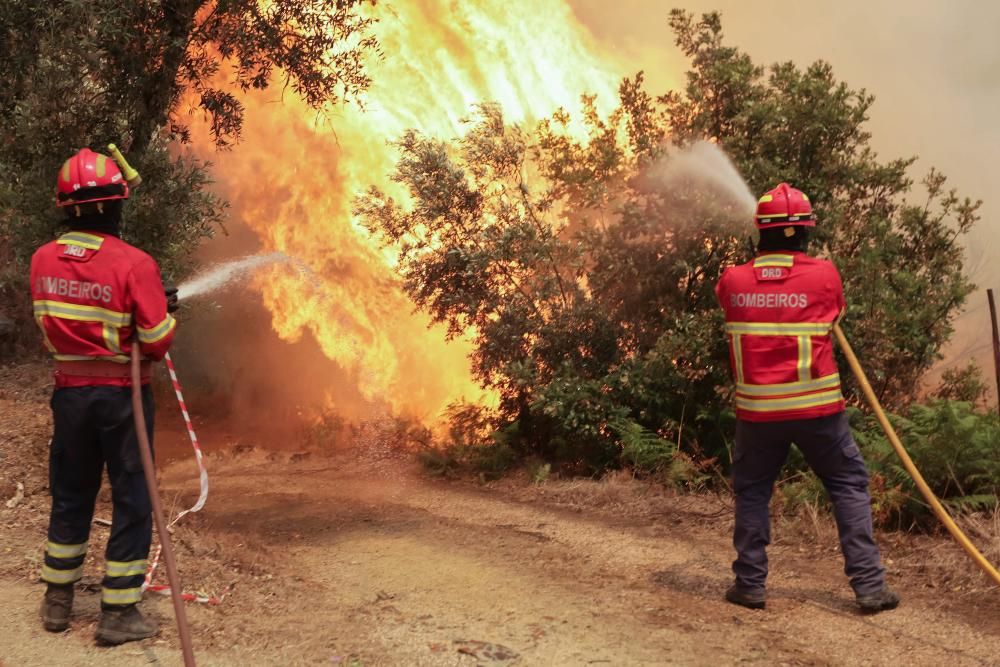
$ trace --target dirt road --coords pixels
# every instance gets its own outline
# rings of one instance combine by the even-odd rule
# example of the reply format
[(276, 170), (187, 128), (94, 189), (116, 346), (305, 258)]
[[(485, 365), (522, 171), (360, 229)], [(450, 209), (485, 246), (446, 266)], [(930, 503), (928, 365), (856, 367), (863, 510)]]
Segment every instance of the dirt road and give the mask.
[[(175, 534), (185, 585), (219, 590), (234, 584), (221, 606), (189, 605), (200, 665), (713, 665), (742, 663), (776, 665), (990, 665), (1000, 663), (1000, 606), (990, 594), (963, 599), (961, 592), (934, 590), (909, 575), (920, 567), (913, 558), (888, 551), (894, 582), (904, 595), (904, 604), (897, 610), (869, 618), (855, 614), (831, 532), (816, 545), (795, 535), (780, 536), (772, 552), (771, 598), (766, 612), (736, 609), (720, 599), (729, 578), (728, 512), (716, 501), (666, 496), (631, 502), (643, 491), (630, 482), (549, 482), (538, 487), (512, 482), (490, 490), (471, 483), (430, 481), (405, 460), (372, 462), (363, 456), (307, 457), (253, 452), (212, 459), (212, 496), (206, 508)], [(176, 665), (180, 659), (168, 600), (152, 596), (145, 604), (166, 628), (159, 640), (111, 649), (93, 647), (92, 636), (98, 613), (98, 592), (80, 591), (72, 632), (56, 636), (42, 632), (35, 617), (41, 586), (7, 568), (0, 583), (5, 609), (0, 644), (3, 665)], [(164, 474), (165, 495), (182, 504), (194, 499), (196, 484), (190, 461), (177, 461)], [(30, 558), (41, 542), (21, 539), (6, 547), (7, 562)], [(87, 572), (93, 590), (100, 572)]]

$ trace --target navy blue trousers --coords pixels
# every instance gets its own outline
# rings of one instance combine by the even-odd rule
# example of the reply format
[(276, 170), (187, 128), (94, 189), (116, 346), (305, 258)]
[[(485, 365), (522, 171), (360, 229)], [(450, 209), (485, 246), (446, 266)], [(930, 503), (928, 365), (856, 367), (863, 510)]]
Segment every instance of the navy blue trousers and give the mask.
[[(139, 601), (151, 542), (151, 508), (138, 447), (129, 387), (89, 386), (55, 389), (51, 401), (54, 424), (54, 433), (50, 449), (50, 484), (52, 504), (42, 579), (51, 584), (71, 584), (82, 577), (95, 503), (105, 467), (111, 484), (113, 507), (111, 531), (106, 550), (106, 566), (102, 589), (103, 606), (128, 605)], [(143, 405), (150, 442), (153, 436), (154, 405), (149, 385), (143, 387)]]
[(738, 556), (732, 566), (738, 584), (750, 590), (763, 590), (768, 572), (766, 548), (770, 541), (770, 524), (769, 505), (775, 482), (793, 443), (799, 448), (808, 464), (822, 482), (832, 503), (847, 575), (856, 594), (867, 594), (880, 590), (884, 584), (884, 572), (873, 536), (868, 471), (851, 433), (846, 414), (842, 412), (828, 417), (776, 422), (760, 422), (738, 421), (733, 466), (733, 484), (736, 498), (734, 544)]

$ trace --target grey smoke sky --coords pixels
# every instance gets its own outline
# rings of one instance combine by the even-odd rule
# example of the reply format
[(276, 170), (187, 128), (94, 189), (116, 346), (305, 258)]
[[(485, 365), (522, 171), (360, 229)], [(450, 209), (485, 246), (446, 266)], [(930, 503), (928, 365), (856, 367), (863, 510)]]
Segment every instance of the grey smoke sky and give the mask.
[(671, 7), (678, 6), (696, 13), (720, 10), (727, 41), (742, 48), (761, 64), (791, 60), (802, 66), (821, 58), (832, 63), (836, 75), (854, 88), (864, 87), (876, 97), (869, 124), (874, 146), (883, 158), (919, 155), (911, 176), (918, 180), (932, 165), (943, 171), (960, 194), (984, 200), (981, 223), (971, 237), (969, 261), (980, 289), (968, 302), (968, 314), (959, 321), (961, 337), (951, 348), (951, 358), (966, 357), (971, 348), (986, 370), (991, 367), (989, 348), (982, 349), (989, 335), (984, 288), (1000, 289), (1000, 247), (996, 241), (1000, 227), (1000, 60), (1000, 3), (979, 1), (885, 0), (675, 0), (569, 0), (577, 15), (605, 46), (633, 63), (633, 70), (645, 69), (651, 91), (658, 92), (678, 84), (687, 63), (674, 45), (666, 20)]

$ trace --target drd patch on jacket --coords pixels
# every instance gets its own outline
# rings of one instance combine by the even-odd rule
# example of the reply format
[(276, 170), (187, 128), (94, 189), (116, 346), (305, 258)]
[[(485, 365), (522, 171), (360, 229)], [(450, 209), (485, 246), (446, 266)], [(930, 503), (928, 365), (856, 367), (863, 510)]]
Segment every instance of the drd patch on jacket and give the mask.
[(783, 280), (789, 277), (791, 272), (790, 269), (784, 267), (768, 266), (763, 267), (755, 267), (754, 269), (756, 277), (758, 281), (778, 281)]

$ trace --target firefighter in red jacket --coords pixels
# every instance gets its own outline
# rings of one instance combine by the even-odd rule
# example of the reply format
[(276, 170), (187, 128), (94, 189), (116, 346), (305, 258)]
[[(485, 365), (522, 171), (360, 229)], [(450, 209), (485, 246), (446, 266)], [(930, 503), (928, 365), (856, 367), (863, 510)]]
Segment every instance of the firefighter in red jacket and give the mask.
[(725, 314), (736, 393), (737, 426), (732, 471), (735, 496), (735, 582), (724, 597), (730, 602), (752, 608), (765, 607), (765, 583), (768, 572), (766, 548), (770, 541), (769, 503), (776, 478), (794, 442), (825, 487), (832, 502), (848, 577), (862, 611), (875, 612), (896, 607), (900, 598), (886, 587), (884, 571), (873, 535), (867, 469), (849, 428), (831, 336), (832, 325), (844, 312), (845, 304), (840, 274), (831, 262), (805, 255), (809, 228), (816, 226), (811, 204), (804, 193), (783, 183), (760, 198), (755, 218), (760, 237), (757, 256), (751, 262), (725, 270), (715, 290)]
[(130, 350), (137, 340), (142, 353), (142, 398), (150, 440), (153, 428), (153, 402), (149, 382), (151, 363), (166, 355), (177, 323), (168, 312), (176, 309), (176, 290), (165, 292), (156, 262), (147, 254), (117, 238), (123, 203), (130, 191), (115, 161), (84, 148), (64, 163), (57, 180), (57, 205), (67, 212), (70, 231), (36, 251), (30, 264), (34, 315), (55, 363), (55, 388), (51, 401), (54, 425), (50, 456), (51, 513), (41, 578), (48, 584), (41, 611), (44, 628), (54, 632), (68, 628), (75, 581), (81, 579), (95, 503), (105, 465), (112, 490), (113, 511), (102, 589), (102, 613), (96, 634), (99, 641), (115, 644), (153, 636), (157, 628), (138, 611), (151, 540), (151, 508), (139, 453), (130, 394)]

